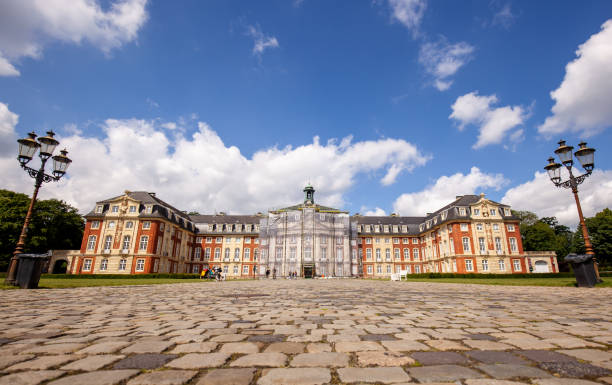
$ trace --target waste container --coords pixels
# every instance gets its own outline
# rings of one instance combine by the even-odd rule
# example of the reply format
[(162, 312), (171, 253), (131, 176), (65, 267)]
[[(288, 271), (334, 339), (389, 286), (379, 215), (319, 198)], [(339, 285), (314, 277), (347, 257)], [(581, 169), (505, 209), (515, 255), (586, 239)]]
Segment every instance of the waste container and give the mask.
[(568, 255), (564, 258), (564, 261), (571, 263), (574, 272), (578, 287), (594, 287), (597, 282), (597, 278), (594, 267), (593, 255), (578, 255), (573, 253)]
[(18, 266), (16, 280), (19, 287), (23, 289), (34, 289), (38, 287), (43, 265), (48, 257), (48, 254), (18, 254)]

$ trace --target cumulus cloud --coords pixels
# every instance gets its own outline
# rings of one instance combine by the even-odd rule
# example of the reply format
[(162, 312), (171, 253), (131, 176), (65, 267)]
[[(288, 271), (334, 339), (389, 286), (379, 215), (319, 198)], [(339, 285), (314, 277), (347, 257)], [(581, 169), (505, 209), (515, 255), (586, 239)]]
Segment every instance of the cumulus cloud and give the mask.
[(2, 9), (0, 13), (0, 76), (16, 76), (20, 73), (14, 66), (15, 61), (25, 57), (40, 58), (44, 45), (55, 40), (76, 44), (86, 41), (102, 50), (106, 53), (136, 39), (138, 32), (147, 20), (146, 4), (148, 0), (117, 0), (111, 3), (105, 11), (97, 0), (7, 0), (2, 2)]
[(432, 184), (428, 186), (423, 190), (418, 192), (401, 194), (395, 201), (393, 205), (394, 211), (407, 216), (423, 216), (428, 212), (432, 212), (454, 201), (457, 195), (463, 195), (480, 193), (484, 190), (499, 190), (509, 182), (502, 174), (489, 174), (481, 172), (478, 167), (471, 167), (469, 174), (458, 173), (448, 176), (441, 176)]
[(253, 38), (254, 43), (253, 50), (252, 49), (253, 54), (260, 57), (266, 49), (275, 48), (279, 47), (279, 44), (277, 38), (273, 36), (266, 36), (261, 30), (259, 26), (251, 26), (253, 25), (247, 27), (247, 35)]
[(9, 110), (8, 105), (0, 102), (0, 157), (4, 155), (12, 156), (16, 157), (15, 150), (17, 146), (15, 142), (17, 138), (14, 129), (18, 122), (19, 116)]
[[(331, 140), (323, 145), (316, 136), (311, 144), (295, 146), (265, 148), (255, 152), (250, 158), (242, 154), (239, 148), (225, 144), (216, 132), (205, 123), (199, 122), (197, 132), (188, 137), (164, 130), (156, 120), (151, 121), (134, 119), (122, 120), (109, 119), (102, 124), (103, 138), (98, 138), (76, 133), (59, 138), (62, 147), (67, 147), (73, 160), (66, 178), (57, 183), (46, 185), (42, 192), (44, 197), (59, 197), (77, 206), (82, 212), (90, 210), (95, 201), (118, 195), (126, 189), (153, 191), (161, 198), (181, 209), (204, 212), (223, 211), (238, 213), (252, 213), (295, 203), (301, 200), (303, 186), (309, 178), (317, 190), (317, 201), (327, 205), (342, 207), (344, 194), (355, 184), (359, 175), (384, 173), (385, 183), (390, 181), (389, 173), (411, 170), (426, 163), (429, 158), (421, 153), (415, 145), (400, 139), (384, 139), (354, 142), (350, 137), (339, 141)], [(0, 184), (15, 191), (30, 193), (32, 183), (18, 167), (13, 151), (10, 157), (0, 158)]]
[[(555, 187), (550, 180), (546, 172), (535, 172), (533, 179), (508, 190), (502, 199), (503, 203), (510, 205), (517, 210), (526, 210), (534, 212), (540, 217), (549, 216), (555, 216), (562, 224), (575, 228), (579, 221), (574, 197), (570, 190)], [(586, 217), (594, 216), (598, 212), (606, 208), (612, 207), (612, 170), (602, 170), (596, 169), (591, 176), (584, 181), (579, 187), (579, 195), (583, 212)], [(574, 170), (576, 176), (580, 171)]]
[(415, 39), (419, 34), (419, 28), (427, 6), (426, 0), (389, 0), (389, 4), (392, 12), (392, 18), (398, 21), (411, 31)]
[[(479, 130), (479, 134), (477, 142), (473, 146), (474, 150), (488, 145), (501, 143), (513, 128), (522, 125), (529, 116), (528, 110), (521, 106), (507, 106), (494, 108), (491, 106), (499, 101), (496, 95), (483, 96), (479, 96), (477, 90), (457, 98), (455, 102), (451, 107), (453, 111), (448, 119), (454, 119), (458, 122), (460, 131), (470, 124), (477, 126)], [(510, 134), (509, 140), (518, 140), (522, 137), (523, 129), (519, 129)]]
[(491, 25), (496, 26), (500, 26), (508, 30), (514, 22), (517, 16), (513, 11), (510, 3), (500, 4), (497, 2), (492, 2), (490, 6), (496, 10), (491, 21)]
[(421, 46), (418, 59), (428, 73), (434, 77), (434, 86), (441, 91), (447, 90), (451, 86), (453, 81), (449, 79), (452, 76), (471, 59), (474, 47), (465, 42), (461, 42), (453, 44), (448, 43), (447, 39), (442, 37), (436, 42), (425, 43)]
[(386, 211), (381, 208), (377, 207), (372, 210), (369, 210), (364, 207), (363, 206), (361, 211), (365, 212), (361, 215), (370, 216), (386, 216)]
[(552, 109), (552, 113), (537, 130), (546, 137), (568, 131), (576, 132), (587, 137), (597, 133), (612, 125), (612, 109), (609, 104), (612, 99), (612, 19), (608, 19), (602, 26), (600, 32), (593, 35), (575, 51), (578, 58), (567, 64), (565, 76), (560, 86), (550, 94), (555, 103)]

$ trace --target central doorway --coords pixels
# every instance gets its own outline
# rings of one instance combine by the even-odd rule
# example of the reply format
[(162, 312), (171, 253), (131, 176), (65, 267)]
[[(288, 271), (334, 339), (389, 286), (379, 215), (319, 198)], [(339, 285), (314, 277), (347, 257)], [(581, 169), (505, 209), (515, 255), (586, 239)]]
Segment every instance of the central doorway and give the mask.
[(303, 277), (306, 278), (313, 278), (314, 274), (314, 269), (313, 265), (305, 265), (303, 268)]

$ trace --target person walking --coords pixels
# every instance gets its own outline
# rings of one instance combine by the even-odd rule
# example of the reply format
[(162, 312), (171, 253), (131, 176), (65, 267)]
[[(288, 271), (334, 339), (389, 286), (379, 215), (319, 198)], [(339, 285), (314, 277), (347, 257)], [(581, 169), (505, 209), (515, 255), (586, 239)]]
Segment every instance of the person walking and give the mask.
[(266, 279), (269, 279), (270, 271), (270, 269), (267, 269), (265, 273), (266, 277)]
[(275, 281), (276, 277), (276, 269), (274, 267), (272, 274), (273, 274), (273, 278)]

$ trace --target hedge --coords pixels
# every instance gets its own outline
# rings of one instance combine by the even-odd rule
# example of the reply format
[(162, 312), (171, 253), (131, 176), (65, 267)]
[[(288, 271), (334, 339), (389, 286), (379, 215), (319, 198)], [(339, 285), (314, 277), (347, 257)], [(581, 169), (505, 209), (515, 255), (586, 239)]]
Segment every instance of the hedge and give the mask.
[(130, 279), (153, 278), (189, 279), (195, 279), (199, 278), (199, 274), (180, 274), (176, 273), (172, 274), (168, 273), (156, 273), (152, 274), (42, 274), (41, 278), (74, 279)]

